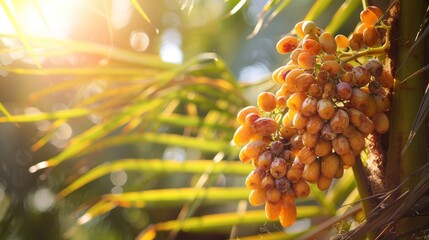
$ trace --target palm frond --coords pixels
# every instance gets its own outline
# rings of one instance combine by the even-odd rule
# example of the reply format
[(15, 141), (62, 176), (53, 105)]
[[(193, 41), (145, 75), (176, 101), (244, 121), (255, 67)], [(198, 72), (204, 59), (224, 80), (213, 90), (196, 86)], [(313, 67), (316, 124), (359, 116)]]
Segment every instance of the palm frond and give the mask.
[[(380, 234), (384, 234), (391, 228), (393, 223), (408, 215), (419, 215), (419, 209), (426, 207), (418, 203), (419, 202), (429, 189), (429, 164), (425, 164), (405, 180), (396, 188), (384, 195), (380, 204), (368, 215), (363, 223), (356, 228), (342, 235), (340, 239), (357, 239), (365, 236), (368, 232), (376, 230), (381, 230)], [(418, 177), (418, 181), (416, 185), (411, 188), (398, 197), (396, 197), (399, 193), (401, 185), (415, 177)]]
[(200, 174), (210, 169), (212, 174), (217, 174), (221, 173), (226, 174), (230, 174), (247, 175), (252, 169), (250, 165), (244, 165), (239, 162), (229, 162), (223, 161), (216, 163), (209, 160), (188, 160), (184, 162), (180, 162), (167, 160), (153, 159), (120, 159), (113, 162), (106, 162), (97, 166), (73, 181), (70, 185), (66, 187), (58, 193), (58, 198), (63, 198), (73, 192), (92, 181), (105, 175), (117, 171), (133, 171), (157, 173), (187, 173)]
[(332, 1), (333, 0), (317, 0), (312, 6), (304, 18), (304, 20), (313, 20), (315, 19), (322, 14), (327, 7), (329, 7)]
[(1, 1), (0, 3), (4, 11), (14, 28), (17, 33), (19, 39), (26, 50), (29, 56), (33, 61), (35, 65), (39, 68), (41, 68), (41, 65), (35, 53), (33, 48), (30, 44), (29, 40), (27, 36), (23, 31), (19, 23), (11, 9), (8, 5), (8, 3), (4, 1)]
[(350, 16), (361, 4), (361, 0), (346, 0), (340, 7), (336, 12), (332, 18), (332, 19), (325, 29), (327, 32), (336, 33), (342, 25)]
[[(148, 228), (152, 229), (156, 232), (179, 230), (187, 232), (199, 232), (203, 231), (207, 232), (214, 231), (218, 232), (223, 231), (229, 231), (232, 225), (239, 225), (262, 224), (267, 221), (264, 210), (248, 210), (245, 214), (241, 215), (234, 213), (224, 213), (208, 215), (201, 217), (195, 217), (184, 220), (183, 222), (179, 221), (171, 221), (155, 224)], [(298, 217), (299, 219), (308, 217), (320, 213), (320, 209), (313, 206), (298, 206)], [(139, 239), (143, 239), (145, 232), (151, 232), (147, 229), (141, 234)]]

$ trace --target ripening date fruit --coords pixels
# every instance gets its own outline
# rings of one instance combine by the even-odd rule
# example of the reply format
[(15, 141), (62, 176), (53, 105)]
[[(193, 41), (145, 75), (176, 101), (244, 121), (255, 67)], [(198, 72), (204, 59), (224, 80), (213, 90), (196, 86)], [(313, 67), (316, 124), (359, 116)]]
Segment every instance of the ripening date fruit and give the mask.
[(327, 140), (331, 141), (338, 135), (332, 129), (329, 122), (326, 122), (322, 128), (321, 133), (321, 138)]
[(277, 123), (274, 119), (270, 118), (262, 117), (253, 122), (252, 127), (253, 133), (256, 134), (263, 136), (269, 136), (277, 131), (279, 127)]
[(366, 62), (365, 67), (367, 69), (371, 76), (376, 77), (382, 76), (381, 75), (383, 71), (383, 66), (379, 60), (375, 59), (370, 59)]
[(320, 139), (316, 145), (314, 149), (315, 151), (316, 156), (321, 157), (326, 156), (332, 152), (332, 141), (330, 140)]
[(376, 6), (369, 6), (366, 8), (370, 10), (378, 17), (376, 18), (380, 18), (383, 14), (383, 11)]
[(321, 169), (320, 161), (318, 160), (314, 161), (309, 164), (306, 164), (303, 171), (303, 177), (307, 182), (312, 183), (316, 183), (320, 177)]
[(277, 104), (276, 97), (273, 93), (267, 92), (263, 92), (258, 95), (257, 102), (258, 108), (262, 110), (262, 111), (269, 112), (273, 111), (276, 107), (276, 102)]
[(233, 137), (233, 140), (237, 145), (242, 146), (248, 143), (252, 138), (254, 134), (251, 126), (246, 124), (247, 125), (243, 125), (238, 128), (237, 129)]
[(364, 30), (371, 26), (365, 23), (361, 23), (357, 25), (354, 32), (357, 33), (363, 34)]
[(251, 172), (250, 172), (246, 179), (245, 184), (246, 182), (246, 187), (249, 189), (254, 190), (262, 188), (262, 179), (264, 178), (265, 174), (265, 170), (261, 168), (256, 168)]
[(355, 76), (351, 71), (353, 68), (349, 71), (351, 72), (345, 72), (341, 77), (341, 81), (347, 83), (351, 86), (354, 86), (355, 85), (357, 81)]
[(271, 220), (275, 220), (279, 218), (282, 207), (282, 203), (280, 201), (275, 203), (273, 203), (269, 201), (267, 201), (265, 205), (265, 211), (267, 219)]
[(253, 140), (243, 147), (245, 148), (244, 152), (248, 157), (253, 158), (257, 158), (263, 152), (264, 152), (268, 145), (269, 144), (265, 141), (261, 140)]
[(347, 138), (341, 135), (339, 135), (332, 141), (332, 145), (334, 150), (338, 155), (342, 155), (345, 154), (350, 153), (351, 149)]
[(389, 120), (386, 114), (381, 112), (379, 112), (372, 117), (372, 123), (373, 121), (375, 131), (379, 133), (384, 133), (388, 132), (389, 128)]
[(251, 113), (256, 113), (259, 117), (261, 114), (258, 108), (254, 106), (247, 106), (238, 112), (236, 120), (241, 125), (245, 124), (245, 120), (247, 115)]
[(302, 47), (304, 51), (310, 53), (312, 55), (318, 55), (320, 52), (322, 48), (318, 41), (311, 39), (305, 39), (302, 44)]
[(294, 30), (297, 35), (299, 38), (303, 38), (306, 34), (303, 31), (303, 27), (304, 21), (301, 21), (299, 22), (295, 25)]
[(340, 165), (337, 169), (337, 170), (334, 176), (335, 179), (340, 179), (344, 174), (344, 167)]
[(320, 67), (321, 70), (324, 70), (328, 72), (329, 73), (329, 77), (332, 77), (330, 78), (337, 76), (338, 73), (340, 73), (340, 65), (337, 61), (333, 60), (326, 60), (325, 63), (324, 61)]
[(297, 156), (298, 159), (299, 157), (299, 161), (300, 161), (305, 164), (308, 164), (316, 160), (317, 156), (315, 153), (315, 150), (312, 148), (307, 147), (303, 147), (299, 152)]
[(293, 120), (293, 125), (296, 129), (301, 130), (299, 129), (304, 129), (307, 125), (308, 119), (309, 118), (300, 113), (302, 112), (297, 112), (294, 117)]
[(382, 74), (380, 76), (375, 78), (376, 81), (380, 82), (382, 86), (389, 89), (393, 88), (394, 83), (394, 79), (392, 75), (385, 69), (383, 69)]
[(287, 103), (287, 107), (290, 108), (288, 109), (296, 112), (299, 111), (301, 108), (303, 103), (307, 97), (307, 96), (305, 93), (301, 92), (297, 92), (293, 94), (292, 94), (288, 100)]
[(317, 186), (319, 190), (323, 191), (327, 190), (330, 186), (332, 182), (332, 179), (334, 178), (329, 178), (323, 175), (321, 175), (318, 180), (317, 182)]
[(329, 75), (331, 78), (337, 76), (337, 75), (340, 71), (340, 65), (337, 61), (333, 60), (327, 60), (321, 65), (320, 69), (323, 70), (327, 71), (329, 74)]
[(298, 62), (299, 66), (300, 66), (304, 69), (312, 69), (314, 68), (316, 63), (316, 59), (314, 55), (310, 53), (306, 52), (302, 52), (298, 57)]
[(317, 99), (313, 97), (307, 97), (302, 104), (300, 111), (302, 115), (306, 117), (310, 117), (316, 114), (317, 114)]
[(305, 146), (310, 148), (314, 148), (319, 140), (320, 134), (317, 132), (316, 134), (312, 134), (307, 131), (306, 130), (303, 134), (302, 132), (302, 141)]
[(306, 180), (304, 178), (300, 178), (298, 181), (293, 184), (293, 188), (295, 197), (299, 198), (303, 198), (308, 196), (310, 193), (310, 187)]
[(370, 82), (371, 78), (371, 76), (368, 71), (364, 66), (357, 66), (352, 69), (352, 73), (353, 73), (356, 79), (356, 84), (361, 87), (366, 85)]
[(354, 135), (357, 130), (356, 131), (356, 127), (351, 124), (349, 124), (347, 128), (342, 132), (341, 132), (343, 136), (348, 137), (350, 137)]
[(374, 12), (367, 8), (368, 9), (363, 10), (360, 14), (360, 20), (364, 23), (370, 26), (374, 26), (376, 22), (378, 19), (377, 15)]
[(390, 101), (388, 97), (379, 95), (373, 95), (374, 101), (376, 102), (377, 108), (377, 112), (385, 112), (389, 110), (390, 106)]
[(362, 111), (366, 116), (371, 118), (372, 117), (376, 114), (378, 110), (377, 107), (377, 102), (376, 104), (375, 100), (372, 95), (369, 95), (368, 100), (367, 107)]
[(283, 155), (279, 155), (282, 157), (288, 162), (286, 163), (290, 163), (294, 162), (295, 158), (295, 156), (293, 152), (289, 150), (284, 150), (282, 154)]
[(291, 137), (297, 134), (297, 129), (292, 127), (287, 127), (283, 126), (282, 128), (281, 126), (280, 133), (283, 139), (289, 140)]
[(254, 113), (250, 113), (246, 116), (245, 120), (245, 124), (242, 126), (247, 125), (251, 126), (256, 120), (260, 118), (260, 116), (258, 114)]
[(371, 26), (369, 27), (367, 27), (363, 32), (363, 40), (366, 46), (370, 47), (374, 47), (379, 46), (381, 42), (380, 35), (377, 29)]
[(279, 217), (280, 222), (283, 227), (287, 227), (292, 225), (295, 223), (297, 216), (297, 209), (294, 203), (294, 198), (293, 194), (288, 194), (283, 197), (284, 198), (282, 208)]
[(329, 74), (326, 70), (320, 69), (318, 73), (317, 74), (317, 79), (318, 83), (322, 86), (320, 87), (324, 87), (324, 83), (325, 84), (329, 82)]
[(349, 83), (345, 82), (341, 82), (337, 84), (337, 94), (339, 98), (343, 100), (349, 100), (352, 94), (352, 88)]
[(349, 116), (349, 120), (351, 124), (352, 124), (356, 127), (362, 126), (361, 125), (365, 116), (364, 115), (361, 111), (358, 110), (353, 108), (349, 108), (347, 111)]
[(340, 158), (343, 164), (344, 165), (348, 167), (353, 166), (355, 162), (355, 158), (354, 154), (350, 151), (350, 152), (340, 155)]
[(273, 71), (272, 78), (279, 86), (275, 93), (261, 92), (257, 98), (257, 106), (244, 107), (237, 115), (238, 127), (233, 137), (233, 141), (242, 148), (238, 156), (242, 162), (250, 162), (255, 169), (246, 177), (246, 187), (250, 189), (249, 202), (256, 207), (265, 203), (265, 215), (270, 220), (279, 219), (282, 226), (287, 227), (294, 223), (297, 216), (295, 198), (307, 197), (310, 192), (309, 183), (316, 184), (319, 190), (327, 190), (331, 185), (333, 178), (338, 179), (344, 175), (344, 171), (355, 164), (356, 158), (365, 149), (366, 137), (370, 134), (383, 134), (389, 131), (389, 119), (386, 113), (390, 108), (390, 101), (394, 80), (391, 74), (373, 54), (377, 49), (367, 51), (372, 48), (388, 42), (383, 35), (386, 27), (376, 23), (383, 13), (380, 9), (371, 6), (361, 12), (360, 17), (362, 21), (348, 39), (345, 35), (334, 35), (319, 28), (311, 21), (301, 21), (294, 26), (296, 36), (285, 36), (275, 45), (280, 54), (290, 53), (286, 64)]
[(273, 153), (270, 151), (264, 151), (257, 159), (257, 167), (261, 168), (262, 169), (269, 169), (271, 165), (273, 157)]
[(276, 97), (276, 105), (279, 109), (283, 110), (287, 108), (287, 100), (289, 96), (280, 96)]
[(304, 146), (303, 142), (302, 141), (302, 136), (299, 134), (297, 134), (292, 137), (291, 137), (290, 141), (291, 145), (291, 151), (295, 154), (297, 154)]
[(345, 36), (341, 34), (335, 36), (335, 41), (338, 48), (344, 49), (348, 47), (349, 47), (349, 39)]
[(313, 21), (304, 21), (302, 25), (302, 32), (305, 34), (316, 34), (318, 31), (318, 29), (316, 25)]
[(295, 158), (295, 159), (291, 166), (288, 170), (286, 176), (289, 181), (293, 183), (293, 185), (299, 181), (302, 177), (305, 164), (300, 161), (299, 158)]
[(327, 54), (333, 54), (336, 52), (337, 46), (336, 40), (332, 34), (328, 32), (324, 32), (319, 36), (319, 40), (322, 50)]
[(314, 84), (310, 85), (310, 86), (308, 90), (308, 95), (313, 97), (320, 98), (322, 96), (323, 92), (323, 90), (319, 84)]
[(307, 73), (302, 73), (296, 77), (296, 90), (299, 92), (307, 92), (307, 91), (312, 84), (316, 83), (315, 77), (311, 74)]
[(277, 159), (276, 157), (272, 163), (271, 162), (270, 171), (271, 175), (276, 178), (280, 178), (284, 176), (285, 176), (286, 173), (288, 168), (287, 165), (287, 161), (286, 163), (285, 159), (277, 157)]
[(244, 163), (246, 163), (252, 161), (252, 158), (247, 155), (246, 156), (245, 149), (247, 148), (243, 147), (240, 151), (239, 156), (240, 161)]
[(275, 183), (274, 178), (270, 175), (272, 174), (266, 174), (264, 178), (262, 180), (262, 188), (266, 189), (264, 190), (269, 190), (273, 188), (275, 188)]
[(324, 124), (324, 120), (318, 115), (314, 115), (314, 116), (309, 117), (306, 128), (306, 131), (311, 134), (317, 134), (322, 128)]
[(277, 203), (281, 200), (282, 194), (277, 188), (273, 188), (271, 189), (266, 192), (267, 196), (267, 202), (276, 203)]
[(267, 199), (266, 197), (266, 193), (265, 189), (259, 188), (251, 191), (249, 195), (249, 203), (253, 206), (259, 206), (265, 203)]
[(282, 194), (290, 191), (291, 189), (291, 182), (285, 177), (281, 177), (283, 178), (277, 178), (274, 180), (275, 184), (275, 186)]
[(280, 141), (273, 141), (270, 146), (270, 151), (271, 151), (273, 155), (278, 156), (283, 153), (284, 149), (283, 143)]
[(331, 82), (327, 82), (324, 86), (322, 97), (322, 98), (327, 99), (331, 99), (331, 100), (336, 98), (337, 94), (337, 89), (335, 84)]
[[(282, 123), (283, 127), (289, 128), (294, 127), (293, 124), (293, 120), (296, 113), (297, 112), (290, 109), (285, 113), (282, 119)], [(297, 130), (296, 127), (295, 129)]]
[(351, 49), (355, 51), (359, 51), (364, 46), (363, 35), (362, 33), (354, 33), (350, 36), (349, 41), (349, 45)]
[(299, 41), (296, 37), (292, 36), (286, 36), (279, 40), (279, 41), (276, 46), (277, 51), (281, 54), (286, 54), (291, 52), (298, 47), (299, 43)]
[(331, 120), (329, 121), (332, 131), (336, 133), (340, 133), (345, 132), (349, 125), (349, 118), (348, 114), (345, 110), (341, 109), (337, 109), (335, 112), (335, 113)]
[(288, 73), (288, 74), (285, 79), (286, 83), (285, 85), (284, 85), (287, 90), (292, 92), (296, 92), (297, 91), (296, 88), (297, 81), (296, 78), (303, 73), (304, 73), (304, 69), (297, 68), (292, 70)]
[(317, 110), (318, 114), (322, 119), (327, 120), (331, 119), (334, 116), (335, 112), (335, 106), (331, 100), (327, 99), (320, 99), (317, 104)]
[(369, 98), (370, 96), (359, 88), (353, 88), (352, 91), (352, 95), (350, 99), (351, 105), (355, 108), (361, 111), (368, 107)]
[(349, 144), (351, 149), (355, 155), (359, 154), (365, 147), (365, 139), (363, 135), (359, 131), (355, 131), (357, 132), (353, 135), (354, 136), (348, 137)]
[(327, 178), (333, 178), (340, 164), (340, 159), (337, 154), (332, 153), (324, 157), (322, 157), (321, 164), (321, 174)]
[(300, 53), (304, 52), (304, 49), (300, 48), (297, 48), (291, 52), (290, 59), (296, 64), (298, 64), (298, 57)]

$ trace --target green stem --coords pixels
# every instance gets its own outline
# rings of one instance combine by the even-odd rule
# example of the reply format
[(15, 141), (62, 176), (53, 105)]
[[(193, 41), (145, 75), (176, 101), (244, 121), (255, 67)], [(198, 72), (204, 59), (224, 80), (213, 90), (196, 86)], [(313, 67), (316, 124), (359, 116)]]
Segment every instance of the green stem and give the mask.
[[(384, 42), (383, 46), (375, 48), (368, 48), (368, 49), (361, 52), (356, 53), (345, 59), (340, 61), (342, 62), (340, 64), (342, 70), (343, 65), (348, 62), (355, 60), (361, 57), (368, 56), (385, 55), (390, 47), (390, 41), (389, 37), (386, 37), (385, 44)], [(390, 36), (390, 27), (382, 27), (386, 29), (386, 36)]]
[[(356, 158), (356, 162), (352, 167), (353, 172), (357, 188), (359, 193), (360, 199), (365, 199), (371, 196), (371, 194), (369, 191), (370, 187), (368, 184), (368, 182), (364, 167), (361, 159), (358, 155)], [(362, 207), (366, 216), (368, 216), (371, 211), (372, 211), (373, 207), (370, 201), (368, 200), (363, 200), (362, 203)]]
[(362, 8), (365, 9), (368, 7), (368, 0), (362, 0)]

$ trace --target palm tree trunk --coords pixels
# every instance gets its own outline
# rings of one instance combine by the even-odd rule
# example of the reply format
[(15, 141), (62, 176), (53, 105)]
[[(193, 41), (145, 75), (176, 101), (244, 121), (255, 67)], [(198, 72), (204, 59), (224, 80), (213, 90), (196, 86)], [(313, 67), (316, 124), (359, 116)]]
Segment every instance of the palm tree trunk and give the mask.
[[(424, 137), (424, 131), (418, 131), (412, 142), (404, 153), (401, 153), (406, 143), (420, 104), (422, 100), (425, 87), (425, 82), (422, 74), (401, 83), (400, 82), (424, 66), (424, 44), (419, 44), (406, 60), (404, 57), (412, 46), (416, 36), (423, 22), (426, 9), (428, 5), (426, 0), (418, 0), (412, 1), (400, 0), (398, 5), (399, 9), (399, 15), (393, 14), (395, 19), (392, 27), (390, 59), (392, 60), (392, 71), (396, 80), (391, 111), (391, 124), (386, 166), (386, 185), (388, 190), (392, 190), (396, 187), (413, 172), (428, 161), (427, 154), (425, 150)], [(405, 232), (412, 226), (417, 227), (419, 223), (412, 219), (410, 220), (401, 222), (397, 232)], [(412, 187), (418, 179), (413, 178), (401, 186), (401, 194)]]

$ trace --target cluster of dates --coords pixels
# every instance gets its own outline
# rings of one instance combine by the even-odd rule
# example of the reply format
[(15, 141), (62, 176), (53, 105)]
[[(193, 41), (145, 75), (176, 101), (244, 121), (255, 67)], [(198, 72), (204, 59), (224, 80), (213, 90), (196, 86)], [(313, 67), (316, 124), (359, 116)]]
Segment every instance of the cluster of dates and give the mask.
[(255, 206), (265, 204), (266, 217), (271, 220), (279, 219), (283, 226), (290, 226), (295, 222), (297, 215), (294, 199), (308, 196), (310, 192), (309, 184), (316, 184), (321, 191), (329, 188), (333, 178), (342, 178), (344, 170), (353, 165), (357, 156), (365, 149), (365, 138), (370, 134), (387, 132), (389, 128), (389, 120), (386, 114), (390, 106), (389, 94), (394, 82), (392, 77), (379, 60), (371, 55), (371, 50), (385, 47), (385, 27), (377, 24), (377, 20), (382, 14), (381, 10), (371, 6), (361, 12), (361, 23), (349, 37), (342, 35), (333, 35), (320, 29), (311, 21), (303, 21), (296, 24), (295, 29), (296, 36), (285, 36), (278, 42), (276, 48), (280, 54), (289, 54), (290, 61), (273, 72), (273, 80), (281, 85), (276, 93), (263, 92), (258, 95), (257, 106), (247, 106), (238, 113), (237, 120), (239, 125), (232, 140), (238, 145), (243, 146), (239, 155), (241, 162), (251, 162), (255, 168), (246, 178), (246, 186), (250, 189), (249, 202)]

